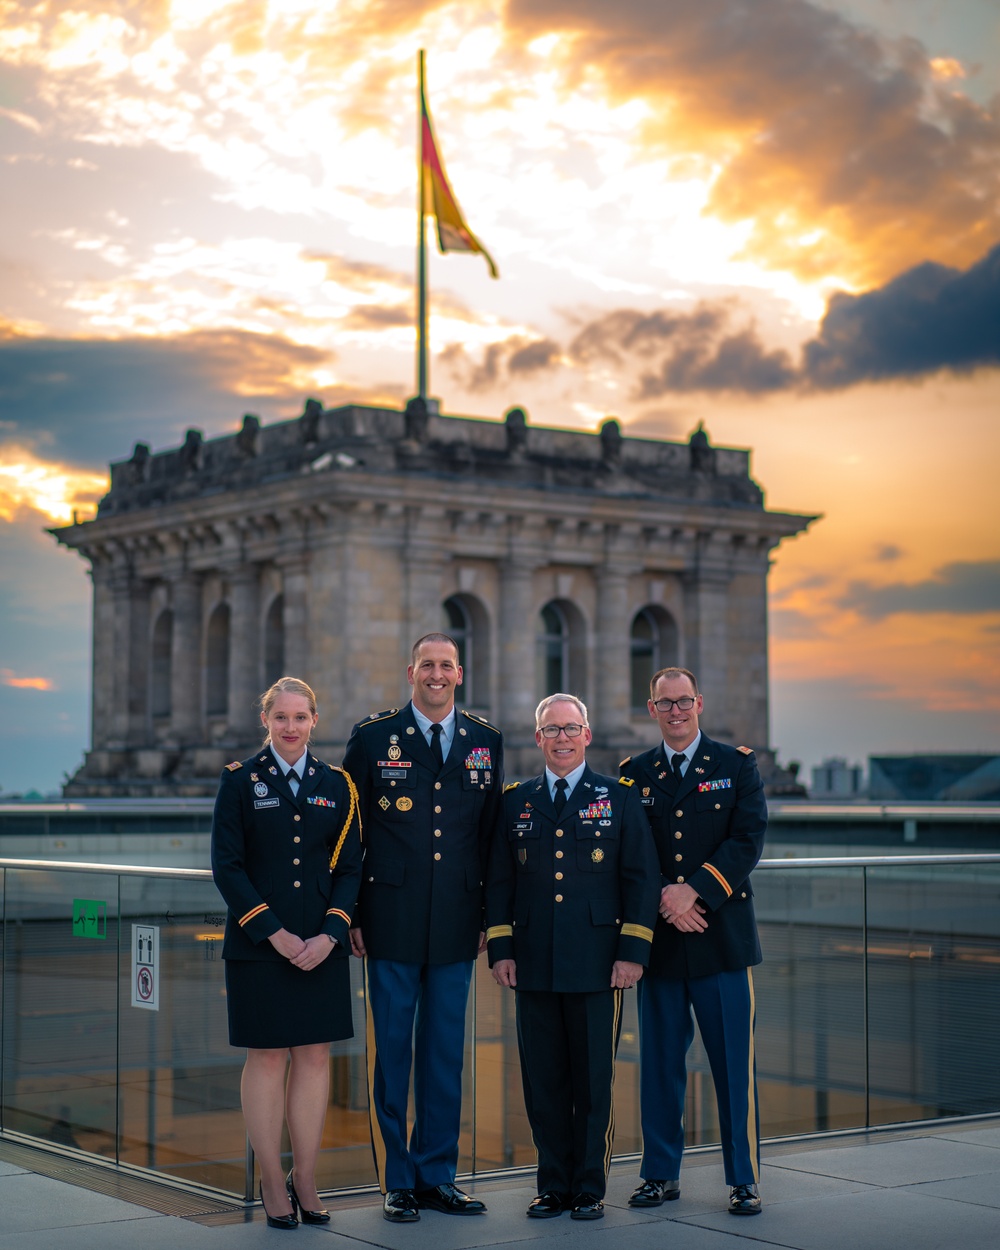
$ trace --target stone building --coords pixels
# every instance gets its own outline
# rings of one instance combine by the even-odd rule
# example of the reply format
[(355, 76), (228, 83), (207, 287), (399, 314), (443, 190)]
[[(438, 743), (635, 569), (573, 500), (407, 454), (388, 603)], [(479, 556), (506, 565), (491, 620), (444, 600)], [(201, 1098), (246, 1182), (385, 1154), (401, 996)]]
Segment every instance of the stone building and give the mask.
[(421, 633), (444, 628), (461, 642), (465, 674), (463, 704), (500, 725), (507, 735), (509, 775), (528, 776), (538, 768), (532, 713), (538, 698), (557, 689), (579, 693), (589, 705), (595, 737), (591, 761), (610, 770), (621, 756), (651, 744), (655, 735), (645, 707), (648, 677), (659, 666), (677, 662), (698, 672), (706, 701), (703, 727), (713, 736), (754, 746), (769, 769), (766, 578), (772, 549), (816, 518), (766, 511), (745, 450), (714, 447), (700, 428), (687, 443), (623, 437), (617, 422), (608, 420), (596, 434), (532, 426), (518, 408), (499, 421), (441, 416), (414, 400), (402, 411), (354, 405), (328, 410), (310, 399), (301, 418), (265, 427), (248, 415), (239, 433), (206, 441), (192, 429), (181, 448), (154, 454), (138, 443), (130, 460), (111, 465), (111, 486), (94, 520), (51, 531), (89, 562), (93, 584), (92, 748), (65, 790), (67, 796), (185, 796), (214, 793), (221, 765), (251, 753), (261, 734), (254, 700), (282, 672), (305, 676), (320, 698), (317, 752), (337, 763), (354, 720), (405, 701), (409, 646)]

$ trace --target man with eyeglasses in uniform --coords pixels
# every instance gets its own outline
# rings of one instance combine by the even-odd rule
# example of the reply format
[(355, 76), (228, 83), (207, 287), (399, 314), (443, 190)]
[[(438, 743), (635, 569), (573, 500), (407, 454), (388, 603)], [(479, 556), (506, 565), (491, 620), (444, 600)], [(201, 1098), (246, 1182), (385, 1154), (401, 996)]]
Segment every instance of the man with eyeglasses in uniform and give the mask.
[(537, 1192), (526, 1213), (533, 1218), (551, 1218), (569, 1210), (572, 1219), (601, 1219), (613, 1133), (612, 1086), (624, 991), (638, 983), (648, 958), (659, 897), (659, 876), (654, 847), (631, 780), (597, 774), (586, 764), (585, 751), (592, 739), (585, 705), (577, 697), (559, 692), (543, 699), (536, 710), (536, 741), (545, 759), (545, 773), (526, 782), (507, 786), (492, 840), (486, 890), (487, 947), (496, 983), (516, 990), (516, 1022), (525, 1106), (538, 1156)]
[(752, 968), (762, 960), (753, 906), (750, 876), (762, 853), (767, 823), (766, 801), (752, 749), (716, 743), (699, 729), (704, 702), (693, 672), (672, 666), (655, 673), (650, 685), (649, 713), (658, 723), (663, 740), (649, 751), (621, 762), (621, 773), (634, 781), (656, 843), (661, 877), (660, 905), (648, 971), (638, 990), (641, 1119), (644, 1146), (639, 1185), (628, 1201), (633, 1208), (655, 1207), (679, 1197), (686, 1084), (686, 1055), (694, 1035), (694, 1012), (710, 1062), (717, 1098), (725, 1176), (730, 1192), (728, 1210), (737, 1215), (759, 1214), (759, 1123), (754, 1046), (755, 1007)]

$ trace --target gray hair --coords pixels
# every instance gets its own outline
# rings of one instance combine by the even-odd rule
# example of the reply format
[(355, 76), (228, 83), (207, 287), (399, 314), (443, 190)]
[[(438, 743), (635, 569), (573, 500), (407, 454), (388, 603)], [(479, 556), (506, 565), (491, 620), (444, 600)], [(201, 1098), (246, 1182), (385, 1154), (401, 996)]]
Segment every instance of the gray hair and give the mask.
[(536, 708), (535, 717), (536, 731), (541, 728), (541, 718), (543, 714), (552, 704), (565, 701), (576, 706), (580, 714), (582, 723), (585, 727), (589, 727), (588, 713), (585, 703), (578, 697), (572, 694), (564, 693), (554, 693), (542, 699)]

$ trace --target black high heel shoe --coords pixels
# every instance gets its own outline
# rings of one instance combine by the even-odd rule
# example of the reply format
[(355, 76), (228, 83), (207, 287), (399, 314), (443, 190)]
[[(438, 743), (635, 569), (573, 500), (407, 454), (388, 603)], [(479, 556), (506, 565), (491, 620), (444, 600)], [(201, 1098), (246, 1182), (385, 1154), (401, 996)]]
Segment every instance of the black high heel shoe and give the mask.
[(294, 1210), (300, 1213), (302, 1222), (306, 1224), (324, 1224), (330, 1221), (331, 1217), (329, 1212), (325, 1208), (317, 1211), (306, 1210), (299, 1201), (292, 1178), (294, 1169), (291, 1169), (286, 1178), (286, 1188)]
[(267, 1226), (272, 1228), (284, 1230), (292, 1230), (298, 1227), (298, 1221), (296, 1217), (294, 1199), (292, 1213), (288, 1215), (272, 1216), (268, 1213), (264, 1203), (261, 1182), (259, 1189), (261, 1204), (265, 1214)]

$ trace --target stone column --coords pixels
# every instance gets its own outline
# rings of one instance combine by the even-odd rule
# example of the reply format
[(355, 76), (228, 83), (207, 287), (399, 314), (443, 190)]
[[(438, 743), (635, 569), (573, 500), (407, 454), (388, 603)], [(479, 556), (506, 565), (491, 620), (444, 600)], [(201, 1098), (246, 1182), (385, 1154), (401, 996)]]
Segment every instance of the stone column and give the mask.
[(228, 682), (227, 736), (235, 744), (244, 744), (253, 739), (258, 718), (253, 704), (260, 694), (258, 675), (261, 667), (258, 574), (255, 565), (241, 565), (229, 574), (230, 638)]
[(278, 562), (283, 574), (283, 615), (285, 658), (285, 666), (287, 674), (309, 681), (310, 654), (308, 632), (308, 557), (304, 555), (282, 557)]
[(202, 616), (201, 587), (199, 577), (189, 572), (183, 572), (172, 583), (173, 630), (171, 664), (171, 735), (180, 746), (197, 745), (204, 737), (202, 723)]
[(111, 673), (112, 699), (109, 746), (124, 748), (128, 742), (130, 725), (130, 666), (132, 631), (132, 589), (131, 572), (122, 552), (116, 559), (111, 581), (111, 590), (113, 606), (113, 651), (111, 657)]
[(728, 688), (728, 654), (729, 650), (728, 601), (732, 576), (728, 561), (718, 549), (719, 537), (712, 533), (700, 533), (695, 540), (695, 566), (685, 571), (683, 579), (685, 606), (685, 666), (696, 674), (705, 701), (704, 728), (713, 736), (717, 735), (723, 740), (730, 740), (732, 733)]
[(595, 620), (595, 638), (596, 706), (591, 718), (596, 740), (610, 747), (626, 744), (631, 739), (630, 717), (630, 683), (631, 679), (630, 622), (628, 607), (628, 584), (630, 569), (616, 562), (603, 564), (596, 569), (597, 597)]
[(115, 607), (111, 560), (102, 549), (97, 548), (84, 552), (91, 563), (90, 575), (93, 587), (93, 612), (91, 750), (102, 750), (108, 746), (113, 733), (112, 719), (115, 695), (114, 682), (114, 659), (115, 637), (114, 619)]
[(500, 684), (498, 704), (499, 725), (513, 746), (533, 744), (534, 724), (534, 711), (537, 701), (535, 689), (537, 630), (533, 583), (536, 561), (528, 556), (514, 555), (501, 563), (499, 614), (499, 664)]
[(131, 746), (147, 745), (149, 737), (148, 707), (150, 679), (150, 586), (148, 582), (132, 580), (129, 615), (130, 629), (127, 700), (128, 708), (128, 741)]

